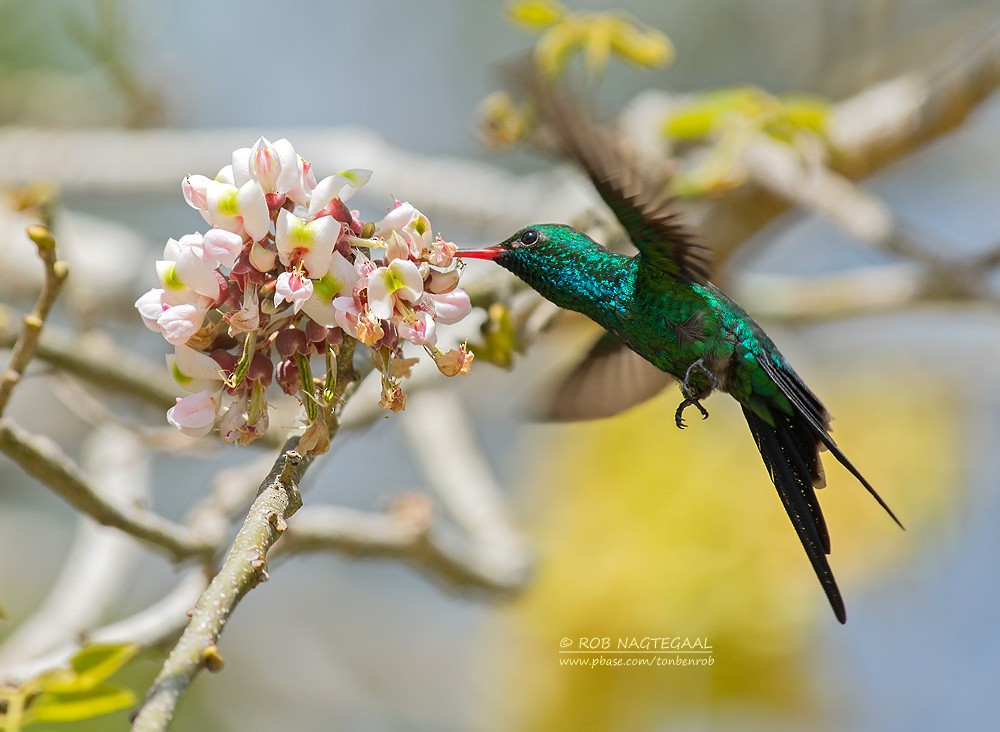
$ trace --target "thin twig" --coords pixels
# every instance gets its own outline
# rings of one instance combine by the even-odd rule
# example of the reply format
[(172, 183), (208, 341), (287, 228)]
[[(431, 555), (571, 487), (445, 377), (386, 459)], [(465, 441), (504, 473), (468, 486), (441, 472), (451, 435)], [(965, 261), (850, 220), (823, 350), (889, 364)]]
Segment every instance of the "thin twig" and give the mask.
[[(402, 497), (387, 513), (374, 513), (333, 506), (309, 507), (299, 513), (275, 549), (275, 556), (287, 556), (310, 552), (331, 551), (351, 557), (393, 559), (404, 562), (452, 587), (470, 587), (497, 592), (510, 591), (522, 586), (527, 577), (527, 572), (517, 574), (502, 566), (481, 561), (481, 556), (470, 550), (470, 542), (433, 525), (433, 513), (429, 505), (415, 509), (414, 503), (429, 502), (421, 493)], [(408, 504), (403, 510), (398, 507)]]
[(147, 545), (177, 560), (200, 556), (212, 556), (216, 547), (195, 535), (185, 527), (168, 520), (147, 509), (127, 504), (116, 505), (102, 497), (75, 463), (52, 441), (42, 436), (32, 435), (7, 419), (0, 419), (0, 449), (26, 472), (37, 479), (79, 511), (88, 515), (99, 523), (121, 529)]
[(181, 696), (199, 671), (214, 659), (215, 645), (230, 614), (245, 594), (267, 578), (267, 552), (285, 528), (285, 521), (302, 505), (297, 485), (312, 459), (294, 453), (299, 437), (293, 437), (286, 443), (284, 451), (263, 483), (226, 560), (193, 610), (190, 622), (169, 655), (148, 693), (134, 721), (133, 731), (150, 732), (167, 729)]
[[(48, 326), (37, 342), (36, 357), (52, 366), (117, 394), (131, 394), (165, 410), (175, 403), (176, 387), (161, 367), (123, 351), (106, 334), (94, 333), (74, 336)], [(0, 307), (0, 348), (11, 348), (17, 340), (17, 334), (13, 328), (14, 312), (7, 307)]]
[[(468, 545), (468, 552), (476, 566), (482, 567), (489, 576), (503, 578), (501, 586), (515, 586), (526, 579), (529, 565), (523, 542), (513, 529), (498, 484), (474, 437), (474, 431), (458, 398), (452, 391), (438, 390), (421, 392), (411, 397), (401, 423), (409, 442), (411, 454), (416, 458), (430, 485), (453, 521), (464, 531)], [(447, 452), (428, 449), (436, 437), (443, 434), (451, 435)]]
[(45, 274), (42, 287), (33, 311), (24, 317), (20, 334), (14, 344), (8, 367), (0, 379), (0, 416), (4, 413), (14, 388), (19, 383), (24, 371), (34, 356), (38, 343), (40, 332), (68, 274), (66, 263), (57, 259), (55, 239), (44, 226), (34, 225), (28, 227), (28, 235), (36, 245), (39, 256), (44, 264)]
[(16, 685), (50, 670), (65, 666), (69, 660), (86, 643), (134, 643), (145, 649), (159, 646), (177, 636), (189, 620), (189, 612), (208, 584), (204, 571), (200, 568), (190, 570), (162, 600), (131, 616), (94, 630), (81, 633), (79, 637), (66, 642), (47, 653), (20, 664), (0, 668), (0, 682)]
[(844, 317), (861, 313), (881, 312), (898, 309), (914, 304), (927, 292), (926, 276), (916, 263), (904, 263), (867, 267), (815, 277), (805, 277), (759, 273), (742, 273), (731, 282), (730, 293), (757, 317), (789, 320), (824, 319)]
[[(0, 649), (0, 668), (26, 661), (72, 639), (93, 625), (117, 596), (138, 552), (138, 544), (126, 534), (97, 524), (85, 514), (80, 514), (76, 535), (59, 575), (51, 587), (43, 604), (8, 637)], [(140, 444), (131, 432), (108, 425), (96, 431), (88, 441), (84, 458), (94, 478), (94, 484), (104, 497), (116, 496), (122, 501), (139, 504), (147, 501), (149, 489), (149, 464)]]

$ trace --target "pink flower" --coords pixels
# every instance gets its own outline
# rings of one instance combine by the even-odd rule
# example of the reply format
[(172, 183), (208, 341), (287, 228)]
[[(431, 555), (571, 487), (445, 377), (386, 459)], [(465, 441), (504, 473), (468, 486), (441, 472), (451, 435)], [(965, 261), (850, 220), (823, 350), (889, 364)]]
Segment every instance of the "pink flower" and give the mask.
[(241, 236), (223, 229), (213, 228), (204, 234), (202, 241), (202, 256), (207, 266), (214, 269), (223, 266), (231, 269), (244, 248), (244, 242)]
[(232, 167), (235, 186), (241, 186), (251, 180), (257, 182), (266, 195), (275, 194), (282, 196), (294, 188), (298, 182), (298, 157), (287, 139), (281, 139), (273, 143), (260, 136), (252, 148), (240, 148), (233, 153)]
[(214, 425), (219, 405), (219, 392), (203, 391), (183, 398), (177, 398), (175, 406), (168, 410), (167, 417), (169, 423), (186, 435), (193, 437), (200, 437), (210, 433)]
[(276, 283), (274, 301), (276, 307), (285, 301), (293, 303), (293, 309), (296, 314), (312, 296), (314, 291), (313, 282), (296, 271), (286, 271), (279, 274)]
[(338, 297), (333, 299), (331, 304), (334, 309), (335, 323), (351, 336), (357, 338), (357, 330), (358, 318), (360, 314), (360, 308), (354, 297)]
[(175, 348), (175, 354), (166, 356), (168, 370), (179, 385), (188, 392), (216, 391), (220, 389), (223, 378), (219, 364), (212, 357), (179, 343)]
[(173, 345), (180, 345), (185, 343), (201, 328), (208, 311), (207, 298), (197, 298), (195, 303), (173, 303), (169, 293), (159, 288), (153, 288), (134, 302), (147, 328), (161, 333), (167, 341)]
[(329, 327), (337, 325), (337, 309), (333, 303), (337, 296), (346, 293), (351, 293), (360, 279), (357, 269), (342, 255), (334, 250), (331, 259), (330, 269), (323, 277), (312, 281), (313, 288), (312, 295), (302, 306), (302, 310), (315, 322), (321, 325)]
[(430, 304), (437, 322), (444, 324), (454, 324), (465, 318), (471, 311), (471, 302), (467, 293), (461, 289), (455, 289), (449, 292), (440, 294), (426, 293), (425, 297)]
[(295, 183), (291, 190), (287, 191), (287, 197), (301, 206), (308, 206), (310, 196), (317, 184), (317, 182), (310, 163), (300, 156), (296, 155), (296, 174)]
[(429, 219), (408, 203), (398, 203), (381, 221), (376, 224), (376, 235), (387, 239), (395, 231), (416, 246), (418, 250), (429, 245), (432, 237), (432, 233)]
[(166, 308), (156, 321), (157, 328), (162, 334), (165, 340), (172, 345), (180, 345), (185, 343), (196, 333), (201, 329), (208, 311), (189, 304), (184, 304)]
[(185, 199), (190, 206), (200, 211), (207, 210), (207, 189), (212, 180), (202, 175), (188, 175), (182, 181), (182, 192)]
[(459, 249), (454, 243), (445, 241), (439, 234), (432, 243), (427, 256), (427, 261), (432, 265), (443, 268), (449, 267), (453, 264), (455, 252)]
[[(143, 322), (174, 346), (174, 353), (166, 358), (169, 372), (192, 395), (180, 399), (168, 413), (169, 422), (188, 435), (205, 435), (217, 424), (223, 441), (247, 444), (268, 430), (268, 387), (275, 378), (283, 392), (298, 398), (312, 422), (308, 428), (318, 434), (325, 426), (314, 406), (330, 407), (325, 385), (331, 384), (329, 349), (352, 337), (375, 351), (382, 382), (382, 407), (395, 411), (404, 408), (405, 398), (400, 381), (417, 359), (408, 357), (411, 343), (423, 348), (445, 374), (466, 373), (473, 356), (463, 347), (445, 353), (437, 347), (437, 327), (463, 319), (472, 308), (467, 294), (457, 287), (460, 269), (454, 262), (455, 245), (434, 234), (428, 218), (410, 204), (397, 201), (379, 223), (368, 221), (344, 204), (372, 175), (368, 169), (348, 169), (317, 181), (310, 163), (297, 154), (287, 139), (270, 142), (261, 136), (251, 147), (238, 149), (213, 178), (193, 174), (182, 181), (183, 198), (213, 227), (209, 231), (169, 240), (156, 267), (158, 284), (134, 302)], [(383, 246), (379, 259), (373, 262), (365, 253)]]
[(203, 255), (203, 240), (200, 234), (184, 236), (180, 241), (169, 239), (164, 250), (164, 259), (157, 261), (156, 266), (158, 278), (163, 289), (171, 293), (171, 296), (181, 301), (189, 301), (195, 298), (190, 293), (203, 296), (214, 302), (218, 300), (221, 292), (220, 283), (221, 279), (212, 267), (206, 264)]
[(416, 312), (414, 320), (403, 319), (397, 325), (399, 336), (408, 341), (417, 345), (433, 347), (437, 342), (435, 320), (429, 312)]

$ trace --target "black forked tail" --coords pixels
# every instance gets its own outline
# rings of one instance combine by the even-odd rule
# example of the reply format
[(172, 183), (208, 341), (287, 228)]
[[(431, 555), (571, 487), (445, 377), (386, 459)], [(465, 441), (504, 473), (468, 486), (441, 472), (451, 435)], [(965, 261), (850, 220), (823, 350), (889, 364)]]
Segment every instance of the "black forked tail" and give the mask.
[(743, 411), (758, 448), (786, 511), (820, 581), (838, 620), (842, 623), (846, 623), (846, 608), (826, 556), (830, 550), (829, 534), (815, 492), (816, 484), (822, 485), (822, 473), (817, 454), (816, 440), (809, 422), (801, 415), (776, 415), (776, 426), (772, 427), (744, 405)]
[[(829, 414), (815, 395), (793, 371), (779, 367), (764, 353), (757, 360), (782, 392), (789, 400), (797, 413), (796, 424), (799, 428), (795, 430), (801, 440), (799, 444), (803, 455), (817, 454), (807, 445), (822, 443), (833, 455), (863, 486), (900, 528), (905, 528), (893, 511), (840, 449), (829, 434)], [(808, 429), (801, 421), (808, 423)], [(818, 456), (814, 460), (818, 466)]]

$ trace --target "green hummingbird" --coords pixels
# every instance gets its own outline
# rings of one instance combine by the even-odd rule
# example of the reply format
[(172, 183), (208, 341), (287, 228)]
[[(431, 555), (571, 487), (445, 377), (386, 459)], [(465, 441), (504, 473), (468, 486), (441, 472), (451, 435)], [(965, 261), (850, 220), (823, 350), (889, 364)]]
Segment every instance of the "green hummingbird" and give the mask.
[(580, 419), (610, 416), (655, 395), (675, 376), (683, 397), (674, 415), (677, 428), (684, 428), (683, 411), (693, 405), (705, 419), (709, 414), (701, 402), (715, 390), (726, 392), (739, 402), (766, 468), (838, 620), (846, 623), (846, 607), (828, 562), (831, 541), (815, 490), (826, 485), (818, 450), (828, 449), (901, 527), (893, 512), (830, 436), (830, 415), (763, 330), (737, 303), (708, 281), (710, 254), (678, 221), (670, 197), (643, 177), (629, 148), (605, 128), (587, 118), (565, 97), (540, 81), (530, 86), (536, 108), (564, 151), (584, 169), (601, 197), (622, 225), (638, 252), (634, 257), (612, 252), (576, 229), (562, 224), (539, 224), (522, 228), (497, 246), (456, 252), (461, 257), (491, 260), (510, 271), (554, 304), (586, 315), (607, 331), (556, 391), (550, 412), (557, 419)]

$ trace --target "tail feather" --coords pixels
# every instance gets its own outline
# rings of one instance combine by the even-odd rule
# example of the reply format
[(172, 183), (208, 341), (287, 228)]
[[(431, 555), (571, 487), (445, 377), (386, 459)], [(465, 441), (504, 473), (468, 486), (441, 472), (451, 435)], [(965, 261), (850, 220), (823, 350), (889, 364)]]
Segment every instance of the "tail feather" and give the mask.
[[(834, 456), (863, 486), (900, 528), (905, 528), (893, 511), (840, 449), (829, 434), (830, 417), (819, 400), (794, 372), (780, 368), (766, 354), (756, 359), (792, 404), (796, 411), (808, 422), (816, 439), (824, 445)], [(818, 465), (818, 458), (812, 450), (813, 458)]]
[(807, 504), (823, 549), (825, 554), (829, 554), (831, 550), (829, 533), (815, 490), (817, 483), (822, 477), (822, 473), (815, 468), (820, 464), (815, 446), (811, 441), (802, 441), (802, 435), (809, 436), (806, 429), (792, 429), (790, 425), (783, 429), (775, 430), (783, 455), (790, 469), (791, 476), (796, 485), (800, 486), (800, 491)]
[(830, 549), (829, 537), (824, 519), (815, 494), (814, 482), (816, 478), (818, 459), (813, 441), (808, 439), (811, 448), (803, 454), (803, 432), (808, 433), (811, 427), (806, 420), (790, 416), (776, 421), (776, 426), (772, 426), (744, 405), (743, 411), (758, 448), (781, 500), (838, 620), (842, 623), (846, 623), (846, 610), (843, 599), (826, 557)]

